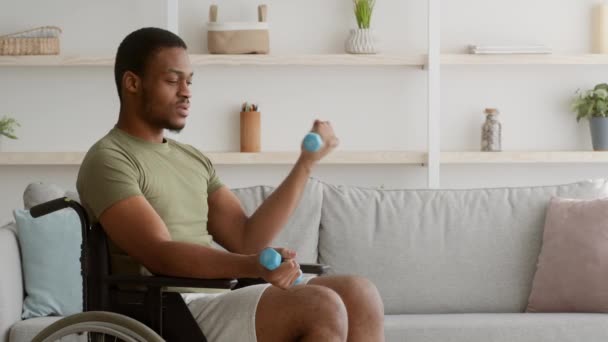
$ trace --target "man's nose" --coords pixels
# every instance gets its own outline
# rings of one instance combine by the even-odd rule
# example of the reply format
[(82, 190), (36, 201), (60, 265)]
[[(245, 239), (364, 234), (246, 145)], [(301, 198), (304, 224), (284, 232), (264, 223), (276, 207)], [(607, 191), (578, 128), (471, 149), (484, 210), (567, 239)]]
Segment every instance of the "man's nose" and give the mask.
[(187, 82), (183, 82), (182, 85), (179, 90), (178, 95), (189, 99), (191, 96), (190, 86), (189, 86)]

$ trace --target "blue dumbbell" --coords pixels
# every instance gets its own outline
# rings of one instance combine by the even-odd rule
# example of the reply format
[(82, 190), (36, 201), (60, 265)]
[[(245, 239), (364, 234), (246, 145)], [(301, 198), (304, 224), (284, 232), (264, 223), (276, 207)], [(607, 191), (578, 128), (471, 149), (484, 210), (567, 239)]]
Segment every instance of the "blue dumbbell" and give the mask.
[[(275, 249), (271, 248), (267, 248), (262, 251), (259, 257), (260, 263), (267, 269), (271, 271), (277, 268), (281, 264), (282, 260), (281, 256)], [(301, 274), (295, 282), (294, 285), (302, 281), (302, 276)]]
[(304, 149), (310, 152), (315, 152), (319, 150), (323, 145), (323, 142), (320, 135), (316, 133), (312, 132), (309, 132), (304, 138), (303, 143)]

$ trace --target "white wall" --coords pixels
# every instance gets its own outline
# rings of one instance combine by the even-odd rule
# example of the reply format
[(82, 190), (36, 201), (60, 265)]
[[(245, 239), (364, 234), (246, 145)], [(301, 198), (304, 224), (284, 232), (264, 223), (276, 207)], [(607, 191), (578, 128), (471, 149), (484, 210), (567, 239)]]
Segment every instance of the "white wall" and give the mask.
[[(426, 150), (426, 72), (415, 68), (372, 67), (196, 67), (192, 111), (187, 127), (178, 138), (205, 151), (238, 151), (238, 107), (244, 100), (259, 103), (262, 113), (262, 150), (295, 150), (314, 118), (330, 119), (341, 140), (343, 150)], [(608, 80), (608, 66), (451, 66), (442, 68), (442, 150), (478, 150), (483, 107), (500, 108), (503, 125), (503, 149), (508, 150), (591, 150), (587, 123), (577, 124), (567, 105), (575, 90)], [(17, 141), (3, 141), (3, 151), (83, 151), (112, 127), (117, 117), (118, 105), (111, 67), (44, 68), (2, 67), (0, 71), (0, 114), (11, 114), (22, 123)], [(503, 43), (536, 42), (548, 44), (557, 53), (587, 53), (591, 51), (591, 9), (596, 0), (489, 0), (443, 0), (442, 5), (442, 52), (461, 52), (470, 43)], [(164, 0), (97, 1), (60, 0), (50, 1), (22, 0), (0, 0), (0, 35), (42, 25), (56, 25), (63, 28), (62, 53), (68, 55), (92, 55), (113, 56), (122, 37), (141, 26), (165, 26)], [(348, 30), (355, 25), (349, 0), (267, 0), (271, 30), (271, 52), (275, 54), (342, 53)], [(491, 165), (445, 166), (441, 170), (441, 187), (502, 186), (559, 183), (606, 176), (605, 165)], [(376, 30), (382, 53), (426, 53), (427, 2), (422, 0), (378, 0), (372, 23)], [(426, 169), (415, 166), (319, 166), (314, 176), (332, 183), (372, 186), (422, 188), (426, 186)], [(78, 167), (0, 166), (0, 219), (10, 216), (10, 209), (21, 206), (21, 193), (28, 182), (39, 180), (53, 182), (72, 189)], [(180, 0), (179, 31), (193, 53), (206, 53), (205, 25), (210, 0)], [(233, 187), (261, 184), (277, 184), (290, 169), (286, 166), (219, 166), (219, 172), (224, 182)], [(256, 3), (244, 0), (218, 1), (220, 20), (256, 20)]]

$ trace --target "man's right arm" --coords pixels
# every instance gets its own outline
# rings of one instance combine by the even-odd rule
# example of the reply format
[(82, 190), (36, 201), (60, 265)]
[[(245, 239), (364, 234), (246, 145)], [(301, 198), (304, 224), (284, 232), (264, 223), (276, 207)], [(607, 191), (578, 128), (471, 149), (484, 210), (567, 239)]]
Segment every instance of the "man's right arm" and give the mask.
[(119, 201), (108, 208), (100, 215), (100, 221), (108, 237), (119, 247), (153, 273), (161, 275), (213, 279), (222, 278), (261, 277), (279, 287), (286, 288), (293, 283), (299, 274), (297, 264), (293, 261), (283, 263), (279, 268), (271, 272), (264, 269), (259, 263), (256, 255), (245, 255), (235, 254), (196, 244), (172, 241), (167, 228), (160, 217), (146, 199), (142, 196), (133, 196)]

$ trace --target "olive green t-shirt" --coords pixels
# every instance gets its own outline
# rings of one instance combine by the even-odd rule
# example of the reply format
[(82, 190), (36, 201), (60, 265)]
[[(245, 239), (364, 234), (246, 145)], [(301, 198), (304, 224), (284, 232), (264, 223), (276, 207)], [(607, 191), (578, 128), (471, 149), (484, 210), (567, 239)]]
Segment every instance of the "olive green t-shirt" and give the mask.
[[(82, 203), (95, 223), (103, 212), (118, 201), (134, 196), (143, 195), (163, 220), (173, 240), (198, 244), (211, 247), (212, 237), (207, 230), (208, 204), (207, 196), (222, 186), (220, 181), (210, 160), (194, 147), (166, 138), (163, 143), (153, 143), (133, 136), (117, 128), (113, 128), (109, 133), (92, 146), (86, 155), (80, 168), (77, 181), (77, 189)], [(110, 249), (112, 273), (129, 274), (150, 274), (145, 268), (135, 262), (110, 241)]]

